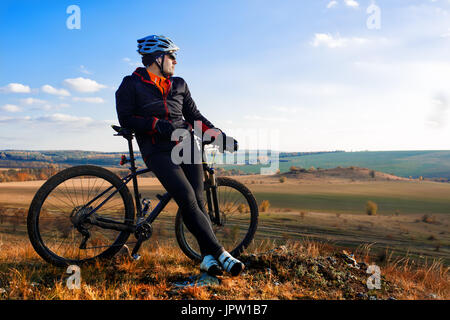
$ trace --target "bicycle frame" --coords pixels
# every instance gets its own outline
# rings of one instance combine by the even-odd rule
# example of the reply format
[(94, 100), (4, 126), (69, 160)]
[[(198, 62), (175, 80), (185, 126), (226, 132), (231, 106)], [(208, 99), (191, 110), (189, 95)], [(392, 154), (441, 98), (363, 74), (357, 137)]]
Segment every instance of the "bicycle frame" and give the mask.
[[(125, 161), (130, 163), (129, 169), (131, 173), (122, 179), (123, 183), (120, 187), (111, 194), (95, 208), (88, 212), (86, 216), (91, 224), (96, 225), (103, 228), (134, 233), (139, 226), (146, 223), (151, 224), (159, 215), (171, 199), (171, 195), (167, 192), (162, 195), (157, 194), (157, 198), (160, 200), (154, 209), (149, 213), (143, 213), (141, 203), (141, 197), (138, 186), (137, 176), (151, 171), (149, 168), (138, 170), (135, 164), (135, 160), (132, 143), (133, 135), (124, 137), (128, 140), (129, 153), (130, 159)], [(132, 180), (133, 182), (133, 188), (136, 207), (135, 215), (137, 219), (137, 224), (122, 223), (102, 217), (92, 215)], [(208, 208), (208, 212), (213, 223), (220, 225), (220, 216), (216, 189), (215, 172), (213, 168), (210, 168), (204, 160), (206, 156), (202, 147), (202, 161), (205, 179), (205, 188)], [(82, 207), (85, 208), (111, 190), (114, 186), (111, 186), (95, 197)], [(144, 220), (141, 219), (148, 215)]]

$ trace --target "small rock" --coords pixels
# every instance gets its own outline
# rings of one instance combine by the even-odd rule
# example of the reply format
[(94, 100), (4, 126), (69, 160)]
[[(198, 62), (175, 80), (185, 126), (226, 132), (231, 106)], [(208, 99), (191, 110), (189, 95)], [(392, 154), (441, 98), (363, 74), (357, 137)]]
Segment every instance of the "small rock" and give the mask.
[(177, 289), (196, 286), (205, 286), (216, 285), (220, 284), (220, 279), (217, 278), (209, 275), (205, 272), (201, 273), (201, 274), (189, 277), (186, 281), (172, 283)]
[(393, 297), (390, 297), (386, 300), (397, 300), (397, 299)]
[(439, 298), (436, 294), (432, 293), (428, 295), (430, 296), (429, 297), (433, 299), (438, 299)]
[(326, 258), (328, 259), (326, 260), (329, 260), (332, 264), (336, 264), (337, 262), (336, 258), (330, 256)]
[(359, 293), (355, 296), (358, 298), (367, 299), (368, 295), (365, 293)]

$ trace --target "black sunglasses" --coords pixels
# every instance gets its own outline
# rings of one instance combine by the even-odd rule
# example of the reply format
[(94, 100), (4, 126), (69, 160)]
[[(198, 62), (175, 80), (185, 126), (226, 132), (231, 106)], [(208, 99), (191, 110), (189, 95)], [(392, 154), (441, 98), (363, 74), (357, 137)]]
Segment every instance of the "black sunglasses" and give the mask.
[(168, 53), (167, 55), (170, 59), (175, 60), (176, 60), (176, 53), (174, 52), (172, 53)]

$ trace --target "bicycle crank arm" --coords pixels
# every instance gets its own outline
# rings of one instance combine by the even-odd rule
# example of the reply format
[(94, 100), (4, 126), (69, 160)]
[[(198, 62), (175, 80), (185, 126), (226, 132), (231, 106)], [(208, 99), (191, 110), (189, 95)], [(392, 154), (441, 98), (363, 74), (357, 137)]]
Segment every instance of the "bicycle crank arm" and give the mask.
[(152, 233), (152, 227), (150, 223), (144, 222), (145, 223), (138, 224), (136, 227), (135, 236), (137, 240), (137, 241), (134, 248), (133, 249), (131, 254), (133, 259), (137, 260), (141, 257), (138, 253), (138, 252), (141, 246), (142, 242), (147, 240), (151, 237)]
[(134, 260), (139, 260), (141, 256), (138, 253), (139, 250), (143, 241), (142, 239), (140, 240), (138, 240), (135, 245), (132, 251), (131, 255)]

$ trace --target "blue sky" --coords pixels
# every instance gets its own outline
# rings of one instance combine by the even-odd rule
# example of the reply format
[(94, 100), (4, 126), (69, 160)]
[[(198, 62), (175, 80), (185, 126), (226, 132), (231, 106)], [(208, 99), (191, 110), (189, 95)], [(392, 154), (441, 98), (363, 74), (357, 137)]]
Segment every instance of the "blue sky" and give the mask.
[[(107, 151), (121, 151), (126, 149), (125, 141), (112, 135), (110, 124), (117, 124), (114, 93), (123, 78), (141, 64), (136, 49), (136, 39), (151, 34), (163, 34), (171, 38), (180, 48), (176, 73), (187, 81), (200, 111), (218, 127), (250, 148), (267, 148), (264, 135), (277, 138), (270, 147), (283, 151), (450, 149), (450, 59), (450, 0), (371, 0), (249, 1), (73, 1), (1, 0), (0, 5), (0, 149), (69, 149)], [(71, 15), (65, 12), (70, 5), (78, 5), (81, 13), (81, 29), (67, 29), (66, 21)], [(370, 28), (366, 23), (373, 13), (366, 10), (374, 3), (380, 10), (380, 28)]]

